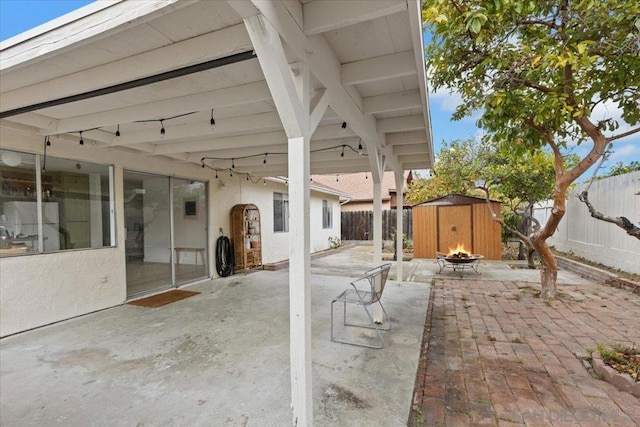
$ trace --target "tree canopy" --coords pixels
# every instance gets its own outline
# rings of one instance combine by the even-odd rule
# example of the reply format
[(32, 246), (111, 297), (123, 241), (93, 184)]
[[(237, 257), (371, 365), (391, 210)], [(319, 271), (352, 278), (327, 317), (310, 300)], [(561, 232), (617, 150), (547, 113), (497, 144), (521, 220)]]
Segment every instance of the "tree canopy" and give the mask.
[[(548, 145), (554, 157), (553, 207), (547, 222), (529, 238), (541, 259), (542, 297), (549, 298), (556, 296), (557, 265), (546, 241), (555, 231), (566, 210), (566, 199), (568, 187), (602, 156), (611, 142), (640, 131), (640, 97), (640, 3), (636, 0), (511, 0), (426, 0), (423, 6), (423, 16), (432, 35), (426, 54), (433, 89), (446, 88), (459, 92), (463, 102), (453, 115), (456, 120), (480, 110), (481, 116), (477, 124), (486, 131), (486, 138), (508, 146), (511, 152), (522, 153)], [(562, 149), (570, 142), (591, 144), (588, 153), (572, 167), (566, 168)], [(606, 106), (607, 116), (597, 117), (593, 111), (600, 105)], [(629, 126), (621, 128), (617, 115)]]
[(514, 148), (539, 147), (551, 141), (562, 146), (571, 139), (580, 143), (598, 131), (615, 131), (620, 124), (613, 117), (591, 118), (592, 112), (597, 105), (604, 103), (618, 108), (624, 121), (633, 126), (640, 120), (640, 2), (635, 0), (525, 1), (482, 0), (466, 1), (429, 0), (425, 3), (424, 16), (431, 26), (433, 37), (426, 51), (433, 86), (455, 88), (464, 100), (455, 113), (454, 118), (461, 118), (481, 109), (484, 113), (477, 123), (495, 138), (519, 142)]

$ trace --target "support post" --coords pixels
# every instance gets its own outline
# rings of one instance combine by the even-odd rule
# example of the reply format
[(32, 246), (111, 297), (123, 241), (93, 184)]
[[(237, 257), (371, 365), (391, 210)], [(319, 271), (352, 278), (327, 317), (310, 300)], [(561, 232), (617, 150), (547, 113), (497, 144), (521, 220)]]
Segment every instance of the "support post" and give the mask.
[(404, 172), (403, 170), (396, 170), (395, 173), (396, 195), (396, 258), (397, 262), (396, 267), (397, 269), (396, 280), (403, 281), (403, 202)]
[[(373, 194), (373, 260), (374, 266), (382, 265), (382, 205), (381, 184), (384, 172), (383, 157), (376, 153), (373, 160), (374, 166), (376, 170), (372, 170)], [(372, 307), (374, 321), (381, 324), (383, 320), (383, 313), (380, 305), (377, 303)]]
[(313, 420), (311, 346), (310, 233), (309, 207), (310, 197), (310, 75), (306, 57), (300, 62), (288, 65), (281, 37), (272, 25), (261, 15), (246, 17), (244, 21), (288, 139), (289, 230), (290, 361), (292, 425), (299, 427), (312, 426)]

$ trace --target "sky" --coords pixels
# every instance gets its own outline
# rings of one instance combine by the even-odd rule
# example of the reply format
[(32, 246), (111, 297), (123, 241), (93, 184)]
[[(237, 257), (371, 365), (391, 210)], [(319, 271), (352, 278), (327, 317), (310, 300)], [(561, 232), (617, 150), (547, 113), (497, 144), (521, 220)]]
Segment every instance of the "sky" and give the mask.
[[(0, 0), (0, 42), (70, 12), (92, 2), (94, 0)], [(460, 96), (455, 93), (450, 93), (446, 90), (440, 90), (429, 94), (434, 150), (437, 156), (443, 141), (450, 141), (458, 139), (479, 138), (482, 134), (475, 124), (477, 116), (465, 118), (456, 122), (451, 121), (451, 116), (460, 101)], [(633, 160), (640, 161), (640, 133), (617, 141), (614, 145), (614, 152), (604, 166), (604, 172), (610, 166), (619, 162), (628, 163)], [(601, 106), (594, 118), (598, 119), (608, 113), (619, 118), (619, 114), (613, 106)], [(588, 143), (573, 148), (573, 152), (579, 155), (584, 155), (588, 150)], [(588, 171), (582, 178), (590, 176), (592, 172)], [(622, 125), (620, 132), (630, 127)]]

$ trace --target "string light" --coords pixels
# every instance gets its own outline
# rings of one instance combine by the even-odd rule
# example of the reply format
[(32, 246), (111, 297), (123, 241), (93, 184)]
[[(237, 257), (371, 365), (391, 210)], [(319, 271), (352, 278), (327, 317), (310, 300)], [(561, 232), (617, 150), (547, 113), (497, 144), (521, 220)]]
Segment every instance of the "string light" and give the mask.
[(48, 134), (46, 137), (46, 146), (51, 146), (50, 136)]
[(121, 135), (119, 125), (118, 123), (117, 128), (115, 135), (118, 139)]
[(361, 138), (360, 140), (359, 138), (358, 153), (361, 154), (362, 154), (363, 147), (362, 142)]
[(210, 127), (210, 128), (212, 131), (215, 129), (216, 123), (213, 114), (214, 109), (211, 109)]
[(343, 121), (341, 125), (340, 134), (342, 134), (346, 133), (347, 123)]
[(79, 143), (80, 145), (84, 145), (83, 135), (83, 131), (79, 131), (80, 138)]
[(164, 121), (186, 116), (191, 115), (197, 113), (197, 111), (193, 111), (195, 112), (184, 113), (186, 114), (181, 114), (169, 117), (165, 117), (157, 119), (139, 120), (134, 122), (136, 123), (140, 123), (159, 122), (161, 126), (160, 133), (160, 137), (164, 139), (166, 132), (164, 125)]
[[(258, 177), (255, 181), (250, 173), (236, 170), (235, 159), (245, 159), (258, 158), (262, 157), (263, 161), (263, 167), (266, 167), (266, 160), (269, 155), (280, 155), (284, 156), (289, 154), (286, 152), (267, 152), (237, 157), (201, 157), (201, 165), (203, 168), (207, 167), (215, 171), (216, 173), (215, 177), (218, 178), (218, 172), (229, 171), (230, 177), (235, 173), (246, 177), (247, 180), (255, 184), (259, 183), (263, 179)], [(361, 153), (350, 145), (346, 144), (341, 144), (335, 146), (311, 150), (310, 153), (330, 151), (340, 149), (340, 160), (344, 158), (346, 150), (350, 150), (354, 153), (366, 156), (366, 153)], [(231, 167), (218, 167), (210, 165), (205, 161), (231, 161)], [(339, 181), (338, 176), (336, 176), (336, 181)], [(263, 181), (263, 185), (266, 185), (266, 181)]]

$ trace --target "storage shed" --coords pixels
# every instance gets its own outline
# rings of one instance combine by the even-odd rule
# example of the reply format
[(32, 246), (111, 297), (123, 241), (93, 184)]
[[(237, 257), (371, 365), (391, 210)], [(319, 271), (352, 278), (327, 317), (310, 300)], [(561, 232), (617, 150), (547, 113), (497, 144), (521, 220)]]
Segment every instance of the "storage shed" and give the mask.
[[(443, 252), (447, 253), (462, 244), (466, 250), (474, 254), (482, 254), (486, 260), (501, 260), (501, 226), (493, 220), (485, 199), (457, 194), (450, 194), (445, 196), (431, 200), (413, 207), (413, 230), (414, 258), (436, 258), (436, 252)], [(501, 203), (492, 200), (493, 209), (497, 216), (501, 214)]]

